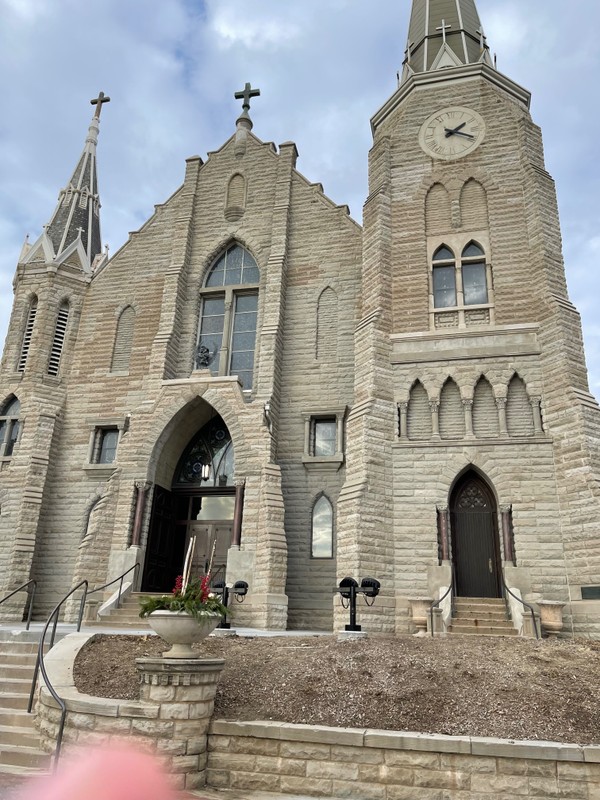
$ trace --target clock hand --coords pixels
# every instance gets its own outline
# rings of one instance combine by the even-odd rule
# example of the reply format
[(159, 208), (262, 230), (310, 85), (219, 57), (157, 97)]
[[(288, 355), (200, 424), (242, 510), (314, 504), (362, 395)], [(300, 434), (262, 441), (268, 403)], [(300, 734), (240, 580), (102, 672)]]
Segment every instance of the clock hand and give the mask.
[(465, 127), (467, 123), (463, 121), (463, 123), (454, 129), (445, 128), (445, 132), (446, 138), (448, 138), (452, 135), (457, 133), (461, 131), (461, 129)]
[(456, 130), (456, 135), (471, 139), (475, 139), (475, 136), (472, 135), (465, 132), (457, 131)]

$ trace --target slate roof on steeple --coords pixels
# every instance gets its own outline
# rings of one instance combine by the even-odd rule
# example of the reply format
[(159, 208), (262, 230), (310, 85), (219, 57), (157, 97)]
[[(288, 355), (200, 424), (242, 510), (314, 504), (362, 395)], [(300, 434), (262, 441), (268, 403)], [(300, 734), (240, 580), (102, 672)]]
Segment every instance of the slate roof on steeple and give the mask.
[(405, 81), (412, 74), (468, 64), (482, 62), (493, 65), (489, 50), (474, 0), (413, 0), (408, 40), (401, 82)]
[(102, 102), (108, 102), (101, 93), (101, 101), (91, 101), (98, 106), (90, 124), (82, 154), (68, 183), (59, 193), (58, 203), (49, 223), (44, 229), (52, 244), (56, 260), (80, 238), (86, 258), (87, 266), (91, 266), (96, 256), (101, 253), (102, 247), (100, 229), (100, 204), (98, 190), (96, 152), (99, 130), (99, 119)]

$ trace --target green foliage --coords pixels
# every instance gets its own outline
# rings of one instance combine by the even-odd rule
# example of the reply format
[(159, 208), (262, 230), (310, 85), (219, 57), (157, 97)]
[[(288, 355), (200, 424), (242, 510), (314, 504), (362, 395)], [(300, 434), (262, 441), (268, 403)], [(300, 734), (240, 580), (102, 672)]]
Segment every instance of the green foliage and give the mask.
[(208, 581), (205, 575), (204, 579), (192, 579), (183, 593), (181, 589), (181, 583), (179, 579), (172, 593), (167, 595), (148, 597), (140, 599), (140, 617), (146, 617), (155, 611), (162, 610), (177, 612), (185, 612), (197, 619), (217, 613), (223, 616), (230, 612), (223, 604), (218, 596), (210, 592), (208, 588)]

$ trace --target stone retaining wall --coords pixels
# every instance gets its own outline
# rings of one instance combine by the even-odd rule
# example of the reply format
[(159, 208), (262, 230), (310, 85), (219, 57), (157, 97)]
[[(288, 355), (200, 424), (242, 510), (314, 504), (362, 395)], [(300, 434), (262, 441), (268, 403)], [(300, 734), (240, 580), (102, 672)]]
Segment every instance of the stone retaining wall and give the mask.
[(598, 800), (600, 796), (600, 746), (583, 747), (547, 742), (512, 742), (504, 740), (472, 737), (455, 737), (263, 722), (214, 721), (210, 727), (207, 784), (215, 789), (254, 790), (328, 798), (358, 798), (362, 800), (514, 800), (518, 798), (570, 798), (574, 800)]

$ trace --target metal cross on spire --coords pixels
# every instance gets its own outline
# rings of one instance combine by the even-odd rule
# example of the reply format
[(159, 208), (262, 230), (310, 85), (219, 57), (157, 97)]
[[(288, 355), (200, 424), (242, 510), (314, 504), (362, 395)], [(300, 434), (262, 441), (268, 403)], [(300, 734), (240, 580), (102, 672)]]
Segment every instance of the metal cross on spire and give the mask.
[(102, 107), (104, 103), (110, 102), (111, 98), (107, 96), (101, 91), (96, 99), (91, 99), (90, 103), (97, 106), (94, 116), (95, 118), (99, 119), (101, 113)]
[(244, 90), (235, 93), (235, 99), (243, 99), (243, 110), (247, 112), (250, 108), (250, 100), (251, 98), (260, 96), (260, 89), (251, 89), (251, 83), (246, 83)]
[(443, 38), (443, 43), (446, 44), (446, 31), (451, 29), (453, 27), (449, 24), (446, 24), (446, 20), (444, 19), (443, 18), (441, 27), (437, 27), (435, 30), (440, 31), (441, 29)]

